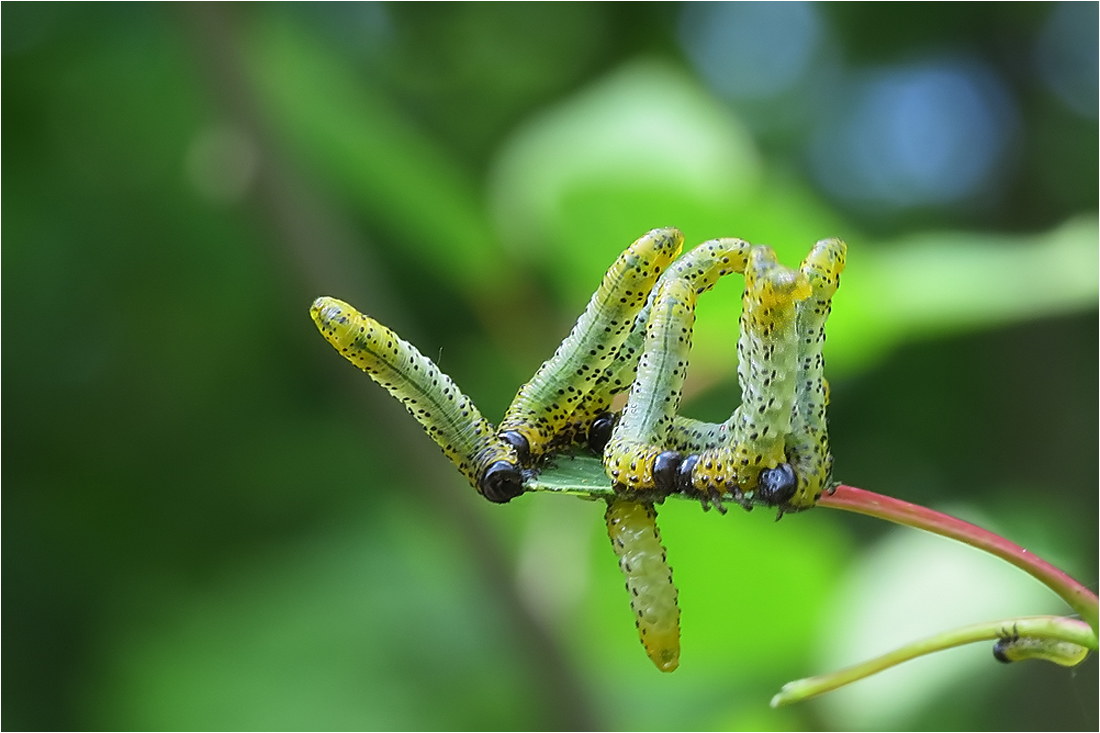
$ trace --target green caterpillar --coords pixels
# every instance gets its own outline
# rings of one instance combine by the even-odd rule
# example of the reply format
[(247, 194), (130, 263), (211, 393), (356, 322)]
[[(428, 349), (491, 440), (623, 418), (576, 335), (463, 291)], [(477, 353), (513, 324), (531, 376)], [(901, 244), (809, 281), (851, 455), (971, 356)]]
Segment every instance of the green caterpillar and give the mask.
[(593, 390), (581, 404), (574, 416), (575, 431), (582, 434), (587, 430), (589, 447), (598, 454), (602, 454), (611, 434), (616, 418), (608, 413), (614, 396), (630, 388), (637, 376), (639, 358), (645, 345), (646, 327), (655, 298), (662, 285), (672, 280), (682, 280), (688, 283), (698, 295), (712, 288), (719, 278), (730, 273), (744, 271), (751, 246), (743, 240), (734, 238), (723, 238), (704, 242), (679, 258), (662, 274), (644, 306), (635, 319), (634, 327), (620, 348), (617, 358), (598, 380)]
[(388, 328), (336, 298), (320, 297), (311, 306), (311, 316), (324, 337), (348, 360), (363, 371), (400, 401), (473, 486), (490, 501), (504, 503), (523, 492), (522, 477), (515, 449), (497, 437), (493, 426), (484, 418), (470, 399), (461, 392), (450, 377), (440, 371), (434, 363)]
[(684, 236), (674, 228), (653, 230), (634, 242), (613, 264), (571, 332), (554, 354), (519, 391), (500, 424), (498, 433), (501, 439), (515, 447), (524, 465), (532, 465), (548, 452), (573, 442), (577, 428), (576, 411), (595, 386), (597, 380), (617, 358), (620, 347), (628, 336), (638, 313), (643, 307), (659, 276), (679, 256)]
[(824, 375), (823, 347), (825, 340), (825, 323), (831, 311), (831, 303), (840, 283), (840, 276), (846, 265), (846, 244), (837, 238), (818, 241), (799, 268), (811, 286), (811, 297), (798, 303), (797, 324), (798, 354), (798, 376), (791, 432), (787, 440), (787, 458), (797, 478), (796, 494), (787, 502), (792, 509), (808, 508), (816, 503), (822, 492), (831, 488), (833, 459), (829, 447), (826, 418), (829, 390)]
[(1073, 667), (1081, 663), (1088, 655), (1089, 651), (1087, 647), (1063, 640), (1033, 636), (1021, 636), (1014, 627), (1013, 633), (1003, 632), (993, 648), (993, 655), (999, 662), (1010, 663), (1031, 659), (1040, 659), (1066, 667)]
[(682, 454), (665, 450), (667, 434), (678, 408), (690, 352), (697, 292), (692, 283), (682, 278), (674, 278), (659, 284), (645, 331), (645, 343), (626, 405), (604, 450), (604, 466), (617, 491), (635, 492), (656, 489), (662, 497), (674, 491)]
[(605, 518), (612, 546), (620, 561), (641, 641), (649, 657), (661, 672), (672, 672), (678, 667), (680, 650), (679, 608), (677, 604), (678, 595), (656, 523), (657, 514), (653, 504), (616, 498), (608, 502)]
[(804, 275), (778, 264), (770, 247), (753, 247), (745, 274), (746, 281), (738, 345), (738, 374), (742, 389), (742, 402), (726, 424), (712, 428), (697, 421), (674, 423), (668, 445), (707, 446), (702, 452), (685, 460), (680, 468), (686, 481), (689, 473), (692, 490), (703, 498), (719, 504), (721, 495), (729, 491), (740, 500), (784, 505), (792, 495), (796, 482), (793, 470), (786, 462), (786, 438), (790, 431), (795, 399), (798, 352), (796, 341), (797, 303), (810, 295), (810, 287)]

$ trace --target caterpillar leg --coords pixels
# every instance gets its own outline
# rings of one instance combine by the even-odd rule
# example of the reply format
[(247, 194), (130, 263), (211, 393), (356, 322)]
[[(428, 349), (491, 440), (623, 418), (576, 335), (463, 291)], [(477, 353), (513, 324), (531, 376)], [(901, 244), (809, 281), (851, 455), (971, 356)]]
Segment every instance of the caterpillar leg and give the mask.
[(649, 657), (661, 672), (670, 672), (678, 668), (680, 645), (678, 595), (656, 523), (657, 513), (653, 504), (616, 498), (609, 501), (605, 516), (609, 537), (624, 576), (640, 639)]
[[(623, 252), (606, 274), (601, 284), (573, 329), (554, 354), (519, 391), (498, 427), (500, 437), (515, 449), (524, 465), (530, 465), (548, 452), (574, 440), (576, 410), (594, 388), (597, 380), (617, 358), (620, 347), (629, 334), (637, 314), (643, 307), (658, 278), (680, 253), (684, 237), (676, 228), (654, 229), (639, 239)], [(592, 414), (593, 419), (603, 409)]]
[(788, 510), (797, 510), (814, 506), (823, 491), (831, 489), (833, 460), (829, 447), (826, 414), (828, 402), (828, 385), (824, 377), (823, 347), (825, 342), (825, 324), (846, 263), (846, 244), (837, 238), (818, 241), (799, 268), (811, 287), (811, 296), (797, 305), (798, 370), (795, 402), (787, 448), (788, 459), (798, 478), (797, 490), (788, 502)]
[(666, 438), (678, 408), (690, 353), (697, 292), (690, 282), (681, 277), (664, 282), (658, 286), (645, 331), (645, 346), (639, 362), (637, 375), (622, 413), (604, 450), (604, 467), (617, 491), (660, 498), (676, 491), (682, 455), (665, 449)]
[(320, 297), (311, 306), (311, 316), (323, 336), (348, 360), (363, 371), (400, 401), (473, 486), (490, 501), (504, 503), (523, 492), (523, 478), (515, 449), (497, 437), (494, 428), (481, 414), (471, 400), (458, 389), (453, 380), (413, 346), (400, 338), (391, 330), (345, 303), (334, 298)]

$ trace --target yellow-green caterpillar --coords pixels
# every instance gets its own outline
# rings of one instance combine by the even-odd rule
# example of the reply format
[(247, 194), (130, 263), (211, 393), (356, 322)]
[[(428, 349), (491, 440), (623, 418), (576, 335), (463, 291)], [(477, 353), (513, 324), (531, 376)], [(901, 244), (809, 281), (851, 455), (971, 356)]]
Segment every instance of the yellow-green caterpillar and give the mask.
[(576, 411), (617, 356), (620, 348), (632, 329), (637, 314), (644, 306), (659, 276), (679, 255), (684, 236), (675, 228), (653, 229), (626, 249), (611, 267), (571, 332), (554, 354), (519, 391), (498, 427), (500, 437), (515, 447), (524, 465), (531, 465), (548, 452), (572, 443), (577, 428)]
[(641, 642), (653, 663), (663, 672), (670, 672), (678, 668), (680, 647), (678, 595), (656, 523), (657, 514), (653, 504), (616, 498), (609, 501), (605, 517), (612, 546), (620, 562)]
[[(786, 504), (795, 490), (796, 480), (792, 469), (786, 462), (786, 438), (790, 431), (795, 399), (798, 350), (796, 339), (797, 303), (810, 295), (810, 288), (803, 274), (780, 265), (770, 247), (753, 247), (745, 274), (746, 281), (738, 345), (738, 374), (742, 389), (742, 402), (726, 425), (711, 430), (695, 421), (674, 426), (669, 442), (671, 446), (705, 443), (708, 448), (684, 461), (681, 469), (698, 495), (717, 502), (726, 491), (745, 501), (779, 505)], [(712, 445), (724, 438), (724, 444)]]
[(400, 401), (475, 488), (489, 500), (500, 503), (506, 502), (523, 492), (522, 478), (515, 449), (498, 438), (493, 427), (481, 414), (470, 399), (461, 392), (450, 377), (440, 371), (434, 363), (388, 328), (336, 298), (320, 297), (311, 306), (311, 316), (324, 337), (347, 359), (363, 371)]
[(1066, 667), (1074, 667), (1081, 663), (1088, 655), (1089, 649), (1082, 645), (1058, 639), (1029, 636), (1021, 636), (1014, 628), (1012, 633), (1003, 632), (993, 648), (993, 654), (996, 659), (1004, 663), (1011, 663), (1031, 659), (1040, 659)]
[(689, 358), (697, 292), (688, 280), (677, 278), (665, 281), (658, 286), (645, 331), (645, 343), (626, 405), (604, 450), (603, 458), (606, 471), (616, 490), (633, 493), (644, 491), (665, 495), (675, 490), (677, 474), (683, 455), (665, 449), (669, 428), (678, 409)]
[[(719, 278), (732, 272), (744, 272), (751, 246), (743, 240), (734, 238), (723, 238), (704, 242), (683, 255), (662, 274), (644, 306), (635, 319), (634, 327), (620, 348), (617, 358), (598, 380), (596, 386), (577, 410), (573, 421), (588, 432), (588, 445), (595, 453), (602, 454), (617, 419), (608, 413), (614, 396), (630, 388), (637, 376), (639, 359), (645, 347), (646, 328), (654, 301), (661, 287), (671, 280), (683, 280), (699, 295), (712, 288)], [(661, 348), (655, 344), (651, 348)]]
[(838, 288), (846, 262), (846, 243), (836, 238), (818, 241), (799, 268), (811, 287), (811, 295), (797, 305), (798, 372), (796, 395), (790, 435), (787, 440), (787, 458), (797, 478), (797, 489), (787, 504), (792, 508), (808, 508), (816, 503), (822, 492), (831, 488), (833, 459), (829, 447), (826, 418), (829, 395), (828, 385), (824, 377), (823, 347), (825, 340), (825, 323), (831, 311), (831, 301)]
[(643, 308), (636, 317), (634, 326), (619, 350), (618, 358), (598, 381), (597, 386), (586, 401), (585, 408), (588, 413), (594, 415), (606, 410), (611, 401), (611, 397), (628, 389), (633, 382), (639, 357), (644, 347), (645, 331), (651, 309), (660, 285), (674, 279), (686, 280), (699, 295), (711, 289), (722, 276), (736, 272), (744, 272), (751, 246), (743, 240), (734, 238), (723, 238), (707, 241), (694, 248), (675, 261), (661, 276)]

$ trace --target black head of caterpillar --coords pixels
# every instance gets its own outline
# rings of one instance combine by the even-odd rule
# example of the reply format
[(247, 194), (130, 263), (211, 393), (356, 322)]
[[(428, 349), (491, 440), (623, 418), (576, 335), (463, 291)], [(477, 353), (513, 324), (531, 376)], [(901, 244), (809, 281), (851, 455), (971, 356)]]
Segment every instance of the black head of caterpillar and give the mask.
[(471, 400), (461, 392), (450, 377), (440, 371), (432, 361), (389, 329), (345, 303), (333, 298), (317, 298), (311, 308), (311, 315), (322, 335), (348, 360), (362, 370), (400, 401), (473, 486), (490, 501), (503, 504), (523, 492), (523, 479), (515, 449), (496, 437), (493, 426), (485, 420)]
[(609, 412), (605, 412), (594, 419), (589, 427), (587, 438), (587, 444), (590, 450), (597, 455), (602, 455), (605, 447), (611, 436), (618, 416)]

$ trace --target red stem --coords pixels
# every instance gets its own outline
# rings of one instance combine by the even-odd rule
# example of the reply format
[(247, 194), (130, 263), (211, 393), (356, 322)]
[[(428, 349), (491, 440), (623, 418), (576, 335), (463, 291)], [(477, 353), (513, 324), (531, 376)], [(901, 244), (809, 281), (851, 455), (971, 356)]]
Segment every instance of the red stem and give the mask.
[(830, 495), (827, 491), (820, 499), (818, 506), (844, 510), (888, 520), (900, 524), (920, 529), (951, 538), (995, 555), (1030, 574), (1053, 590), (1090, 625), (1095, 633), (1098, 626), (1098, 599), (1095, 594), (1064, 572), (1021, 547), (991, 532), (969, 523), (921, 506), (842, 484)]

